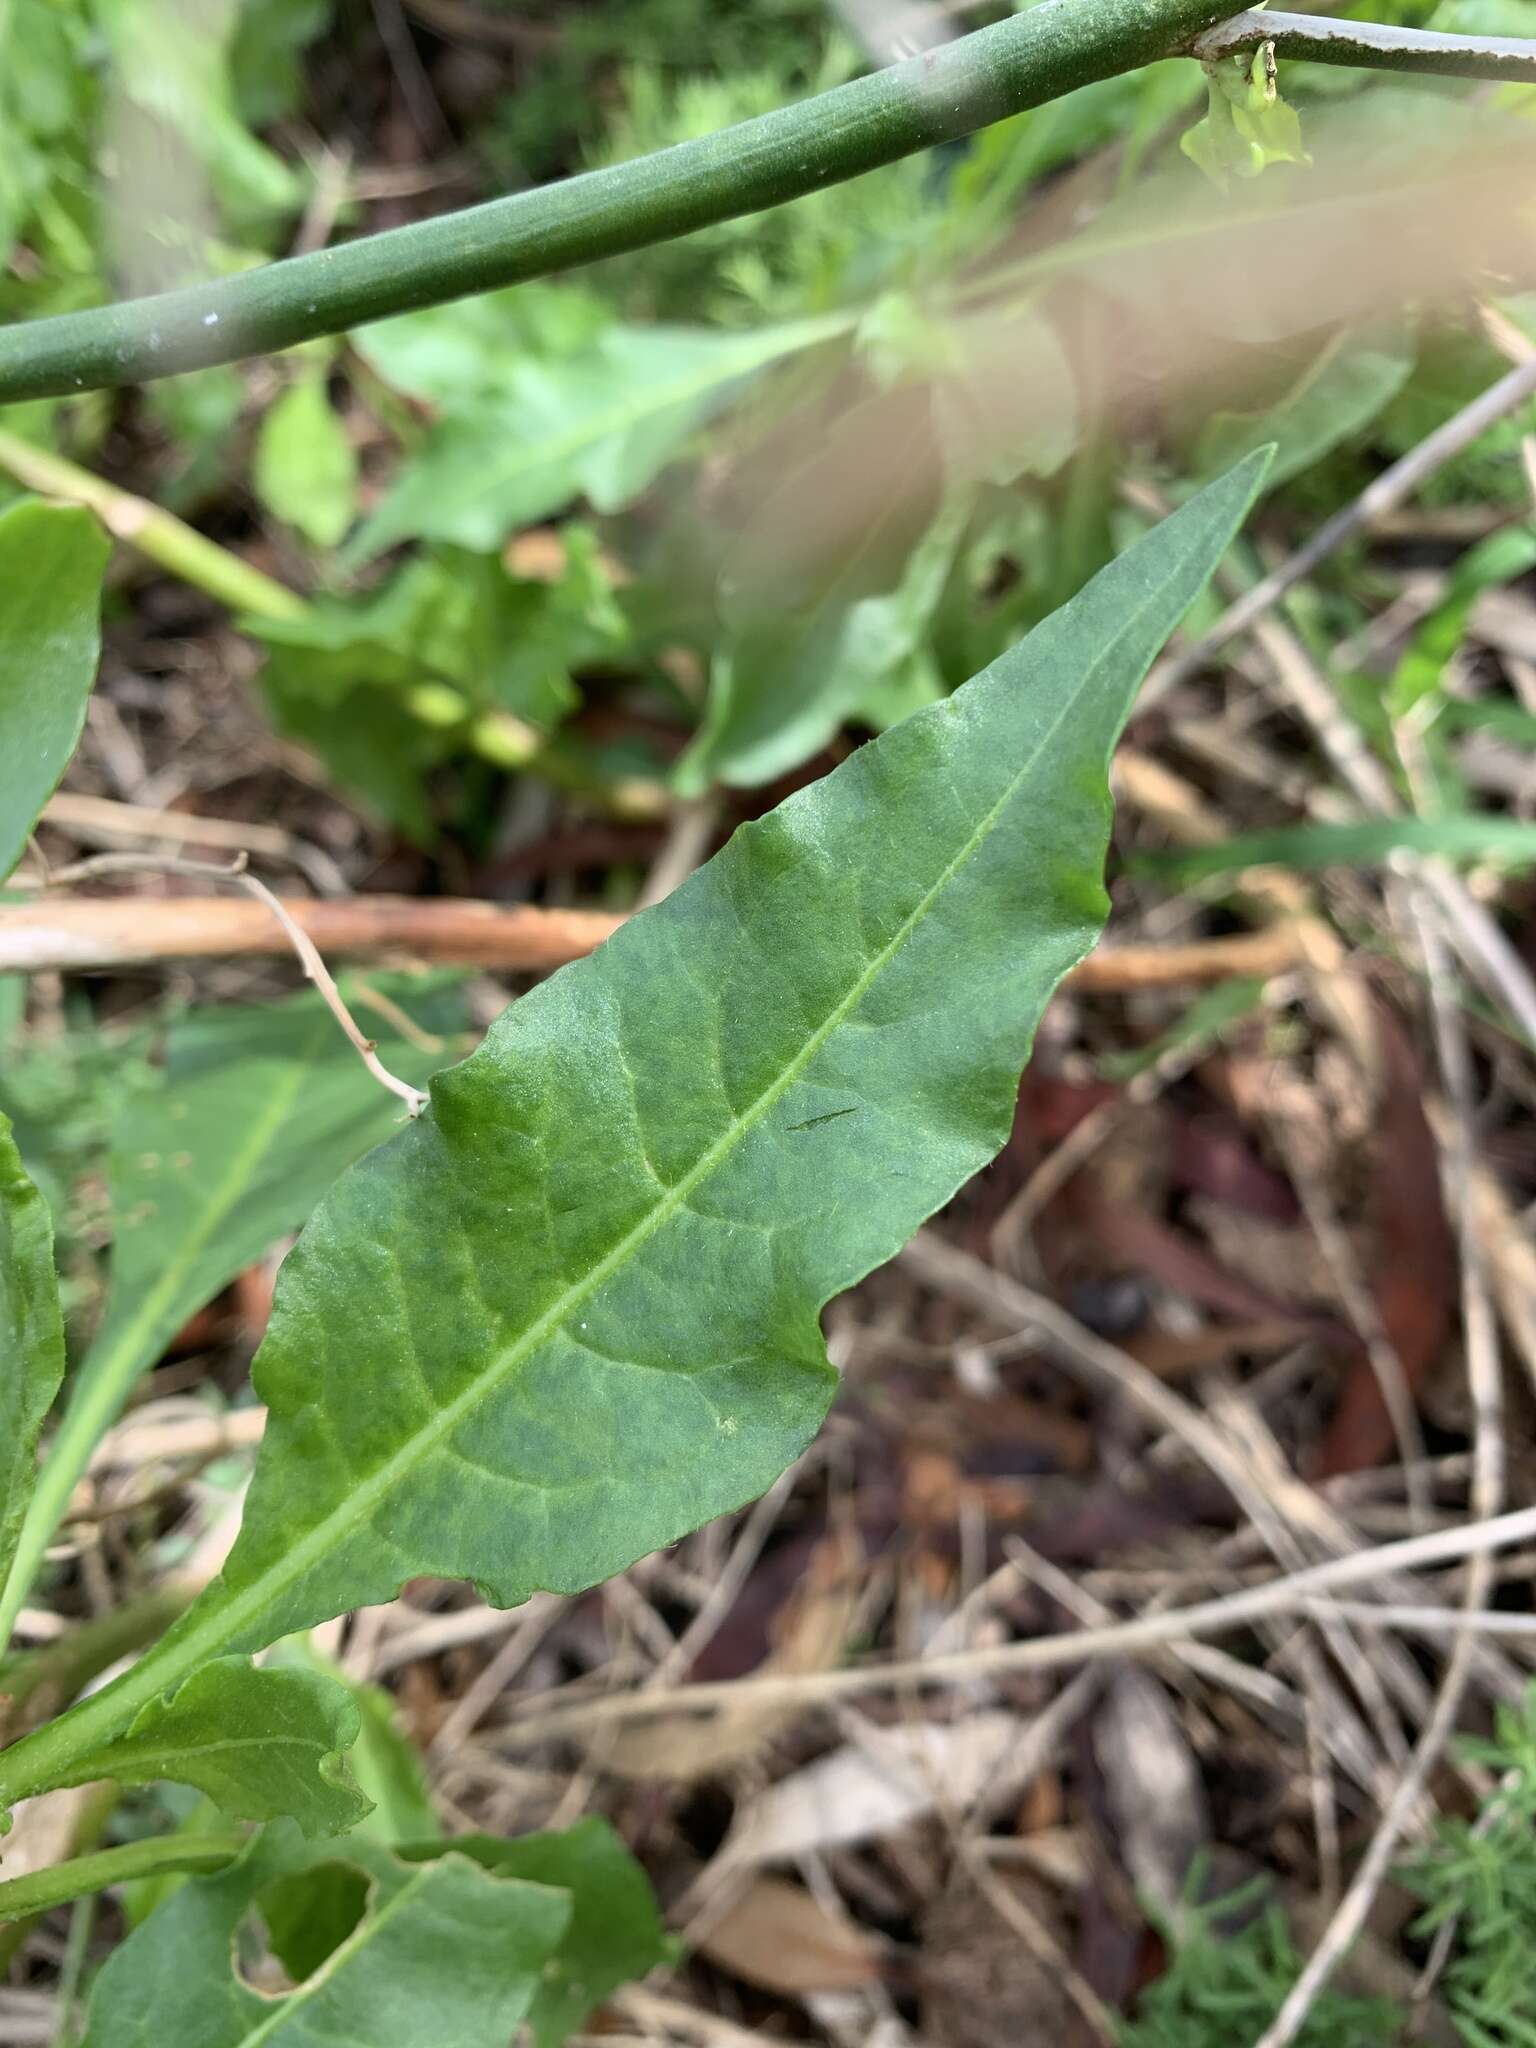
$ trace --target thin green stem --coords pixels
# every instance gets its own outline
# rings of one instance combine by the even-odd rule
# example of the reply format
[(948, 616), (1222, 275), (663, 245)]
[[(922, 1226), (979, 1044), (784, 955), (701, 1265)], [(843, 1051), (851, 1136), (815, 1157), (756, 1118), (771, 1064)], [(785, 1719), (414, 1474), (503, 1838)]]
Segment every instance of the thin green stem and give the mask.
[(50, 2048), (75, 2048), (79, 2035), (77, 2004), (80, 1983), (84, 1975), (95, 1925), (97, 1901), (94, 1893), (77, 1898), (72, 1911), (59, 1973), (56, 1995), (56, 2022)]
[(396, 314), (567, 270), (782, 204), (1162, 57), (1187, 54), (1210, 58), (1272, 40), (1284, 55), (1370, 68), (1528, 82), (1536, 81), (1536, 40), (1440, 34), (1301, 15), (1248, 12), (1230, 18), (1210, 0), (1047, 0), (1014, 18), (793, 106), (641, 158), (465, 210), (175, 292), (0, 329), (0, 403), (133, 384), (289, 347)]
[(1196, 39), (1191, 52), (1205, 60), (1272, 43), (1279, 56), (1356, 67), (1531, 84), (1536, 82), (1536, 41), (1506, 37), (1454, 34), (1306, 15), (1253, 10), (1237, 15)]
[[(99, 1781), (84, 1792), (68, 1837), (65, 1856), (76, 1857), (95, 1852), (122, 1798), (122, 1788), (111, 1781)], [(0, 1923), (0, 1981), (8, 1975), (12, 1964), (31, 1938), (41, 1914), (34, 1913)]]
[(125, 385), (288, 347), (398, 313), (565, 270), (784, 203), (1180, 50), (1227, 11), (1208, 0), (1047, 0), (1012, 19), (801, 103), (621, 165), (178, 292), (0, 330), (0, 402)]
[(170, 1581), (78, 1625), (62, 1637), (0, 1662), (0, 1743), (13, 1741), (68, 1705), (98, 1674), (165, 1634), (190, 1604), (194, 1590), (184, 1581)]
[(297, 619), (305, 617), (309, 608), (300, 596), (200, 534), (172, 514), (9, 432), (0, 431), (0, 467), (30, 490), (92, 510), (115, 538), (130, 545), (161, 567), (236, 611), (264, 618)]
[(247, 1838), (233, 1830), (200, 1836), (183, 1835), (152, 1838), (84, 1856), (0, 1884), (0, 1922), (12, 1921), (51, 1909), (126, 1881), (178, 1872), (209, 1872), (221, 1869), (241, 1853)]

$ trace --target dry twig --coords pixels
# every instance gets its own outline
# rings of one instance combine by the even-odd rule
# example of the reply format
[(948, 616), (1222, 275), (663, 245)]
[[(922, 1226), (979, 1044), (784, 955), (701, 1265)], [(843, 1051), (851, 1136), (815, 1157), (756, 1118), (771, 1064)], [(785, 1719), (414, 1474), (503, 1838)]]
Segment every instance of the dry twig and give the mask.
[[(1419, 896), (1412, 906), (1429, 977), (1437, 1050), (1454, 1118), (1450, 1144), (1441, 1151), (1447, 1205), (1458, 1220), (1462, 1278), (1463, 1328), (1473, 1412), (1473, 1511), (1486, 1523), (1497, 1515), (1504, 1495), (1505, 1454), (1500, 1371), (1494, 1311), (1477, 1230), (1473, 1183), (1473, 1069), (1446, 950), (1432, 907)], [(1428, 1780), (1451, 1738), (1472, 1675), (1473, 1627), (1489, 1623), (1484, 1613), (1493, 1582), (1490, 1554), (1475, 1552), (1468, 1576), (1460, 1632), (1456, 1636), (1434, 1709), (1355, 1876), (1274, 2021), (1256, 2048), (1288, 2048), (1301, 2030), (1320, 1992), (1358, 1937), (1417, 1810)]]
[(1326, 522), (1283, 563), (1228, 606), (1210, 630), (1157, 674), (1159, 694), (1195, 676), (1232, 639), (1249, 629), (1354, 534), (1385, 513), (1399, 507), (1436, 472), (1536, 392), (1536, 356), (1516, 366), (1374, 480), (1363, 492)]
[(215, 879), (236, 884), (275, 918), (304, 970), (371, 1075), (390, 1093), (404, 1101), (412, 1118), (419, 1116), (429, 1097), (391, 1073), (378, 1058), (376, 1042), (367, 1038), (356, 1024), (312, 938), (286, 906), (262, 881), (246, 872), (244, 855), (228, 868), (166, 856), (139, 854), (102, 854), (56, 872), (52, 879), (59, 883), (90, 879), (100, 875), (145, 870), (202, 880)]
[[(280, 897), (285, 915), (332, 958), (394, 956), (513, 972), (544, 973), (594, 951), (625, 920), (610, 913), (502, 905), (480, 900), (363, 895), (340, 901)], [(177, 959), (273, 956), (290, 950), (266, 919), (241, 902), (215, 897), (58, 900), (0, 906), (0, 971), (91, 971)], [(1211, 985), (1237, 977), (1277, 975), (1303, 964), (1303, 934), (1288, 926), (1168, 946), (1111, 946), (1094, 953), (1074, 971), (1069, 984), (1081, 993), (1118, 993)], [(155, 866), (148, 855), (129, 865)]]
[[(1334, 1559), (1261, 1585), (1181, 1609), (1143, 1615), (1119, 1624), (932, 1657), (868, 1666), (685, 1685), (661, 1692), (616, 1694), (510, 1721), (500, 1734), (521, 1744), (561, 1739), (592, 1727), (656, 1716), (712, 1712), (751, 1697), (755, 1705), (814, 1705), (873, 1691), (962, 1683), (1164, 1648), (1195, 1636), (1221, 1633), (1272, 1615), (1313, 1612), (1340, 1587), (1388, 1581), (1392, 1575), (1457, 1558), (1484, 1557), (1498, 1549), (1536, 1537), (1536, 1507), (1465, 1525), (1456, 1525)], [(1485, 1618), (1466, 1609), (1431, 1611), (1435, 1632), (1456, 1634), (1459, 1644), (1475, 1640)]]

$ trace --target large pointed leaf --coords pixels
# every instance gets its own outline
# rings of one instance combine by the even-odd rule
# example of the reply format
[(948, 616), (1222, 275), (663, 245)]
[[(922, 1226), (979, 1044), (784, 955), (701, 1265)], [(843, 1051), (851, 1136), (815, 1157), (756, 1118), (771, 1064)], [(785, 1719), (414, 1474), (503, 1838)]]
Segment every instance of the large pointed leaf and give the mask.
[(62, 1320), (52, 1252), (52, 1226), (46, 1205), (23, 1169), (7, 1117), (0, 1113), (0, 1584), (4, 1581), (33, 1485), (35, 1456), (41, 1428), (63, 1377), (65, 1359)]
[(336, 1183), (286, 1264), (255, 1379), (271, 1415), (241, 1534), (222, 1577), (140, 1667), (0, 1757), (0, 1784), (14, 1797), (53, 1783), (75, 1745), (94, 1744), (213, 1655), (262, 1645), (351, 1608), (382, 1602), (411, 1576), (470, 1577), (498, 1604), (587, 1586), (768, 1487), (817, 1429), (835, 1385), (817, 1311), (887, 1257), (1005, 1142), (1022, 1064), (1045, 1000), (1103, 926), (1108, 756), (1148, 664), (1221, 557), (1262, 479), (1267, 453), (1250, 459), (1166, 520), (1011, 653), (949, 699), (911, 717), (752, 826), (664, 903), (626, 925), (600, 950), (512, 1005), (471, 1060), (435, 1081), (431, 1111)]
[(363, 1840), (347, 1843), (343, 1853), (372, 1889), (365, 1915), (309, 1977), (285, 1994), (258, 1993), (233, 1967), (235, 1933), (264, 1890), (311, 1866), (312, 1856), (287, 1827), (277, 1827), (259, 1837), (239, 1863), (217, 1877), (187, 1882), (109, 1957), (94, 1986), (83, 2048), (257, 2048), (340, 2048), (340, 2044), (431, 2044), (431, 2048), (498, 2048), (513, 2038), (569, 1919), (570, 1899), (546, 1886), (499, 1879), (457, 1856), (410, 1868)]
[(243, 1658), (221, 1658), (202, 1667), (168, 1700), (152, 1700), (123, 1735), (100, 1750), (76, 1759), (66, 1783), (88, 1783), (103, 1778), (134, 1786), (168, 1780), (197, 1786), (233, 1818), (261, 1820), (291, 1815), (310, 1836), (340, 1834), (366, 1817), (371, 1802), (359, 1792), (344, 1758), (360, 1731), (360, 1712), (347, 1687), (312, 1670), (255, 1668)]
[(818, 1427), (835, 1382), (817, 1321), (820, 1305), (885, 1259), (999, 1147), (1009, 1131), (1016, 1081), (1046, 997), (1102, 927), (1107, 757), (1147, 666), (1222, 554), (1264, 471), (1253, 458), (1166, 521), (1011, 654), (944, 703), (909, 719), (737, 837), (671, 898), (508, 1010), (475, 1056), (434, 1083), (432, 1112), (340, 1180), (289, 1258), (255, 1378), (272, 1416), (241, 1534), (223, 1577), (120, 1697), (226, 1647), (254, 1647), (348, 1609), (388, 1599), (409, 1576), (472, 1577), (498, 1604), (588, 1585), (770, 1485)]
[(57, 785), (79, 739), (99, 657), (99, 615), (101, 580), (110, 547), (93, 517), (83, 510), (25, 502), (0, 515), (0, 881), (15, 867), (43, 805)]

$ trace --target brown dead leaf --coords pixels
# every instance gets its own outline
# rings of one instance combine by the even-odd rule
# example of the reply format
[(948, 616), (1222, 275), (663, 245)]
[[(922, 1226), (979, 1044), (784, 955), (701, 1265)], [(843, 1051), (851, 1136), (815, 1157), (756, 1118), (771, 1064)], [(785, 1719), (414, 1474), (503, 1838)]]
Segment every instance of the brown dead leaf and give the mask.
[[(1446, 1344), (1454, 1314), (1456, 1279), (1453, 1241), (1442, 1203), (1436, 1145), (1424, 1108), (1425, 1078), (1412, 1041), (1395, 1013), (1378, 1005), (1376, 1020), (1384, 1093), (1377, 1114), (1372, 1152), (1371, 1217), (1374, 1237), (1373, 1288), (1383, 1333), (1398, 1358), (1408, 1391), (1417, 1395)], [(1318, 1460), (1318, 1473), (1326, 1478), (1376, 1465), (1393, 1450), (1394, 1434), (1377, 1376), (1363, 1356), (1351, 1366)]]
[(1286, 1299), (1291, 1284), (1303, 1285), (1314, 1270), (1307, 1234), (1194, 1200), (1187, 1209), (1217, 1241), (1210, 1250), (1190, 1232), (1141, 1211), (1096, 1202), (1092, 1219), (1103, 1249), (1208, 1309), (1248, 1321), (1289, 1321), (1295, 1330), (1322, 1334), (1337, 1327), (1332, 1318)]
[(1269, 1357), (1296, 1343), (1298, 1332), (1294, 1319), (1264, 1320), (1211, 1325), (1188, 1333), (1154, 1329), (1143, 1330), (1126, 1339), (1124, 1349), (1161, 1378), (1178, 1380), (1230, 1362), (1238, 1356)]
[(883, 1945), (874, 1935), (847, 1918), (832, 1913), (803, 1887), (775, 1877), (758, 1875), (732, 1906), (694, 1939), (694, 1946), (717, 1966), (757, 1988), (794, 1996), (817, 1992), (858, 1990), (876, 1981), (881, 1974)]
[(1118, 1846), (1119, 1861), (1137, 1896), (1154, 1902), (1166, 1915), (1175, 1916), (1183, 1899), (1190, 1863), (1209, 1836), (1209, 1821), (1200, 1773), (1166, 1691), (1151, 1675), (1132, 1665), (1114, 1672), (1093, 1725), (1093, 1745)]
[(964, 1813), (985, 1797), (990, 1803), (1015, 1796), (1038, 1770), (1054, 1737), (1054, 1716), (1041, 1716), (1032, 1722), (1000, 1710), (977, 1713), (951, 1725), (920, 1723), (885, 1729), (866, 1724), (858, 1745), (847, 1744), (766, 1788), (740, 1811), (717, 1860), (717, 1868), (736, 1868), (776, 1861), (892, 1835), (938, 1809)]
[[(602, 1752), (603, 1767), (629, 1779), (692, 1782), (716, 1776), (759, 1752), (797, 1714), (794, 1705), (756, 1703), (750, 1684), (707, 1722), (688, 1712), (622, 1728)], [(865, 1579), (863, 1550), (856, 1533), (850, 1531), (827, 1537), (813, 1551), (802, 1588), (788, 1604), (773, 1629), (774, 1648), (757, 1669), (762, 1676), (798, 1675), (832, 1668), (842, 1656), (857, 1615)]]

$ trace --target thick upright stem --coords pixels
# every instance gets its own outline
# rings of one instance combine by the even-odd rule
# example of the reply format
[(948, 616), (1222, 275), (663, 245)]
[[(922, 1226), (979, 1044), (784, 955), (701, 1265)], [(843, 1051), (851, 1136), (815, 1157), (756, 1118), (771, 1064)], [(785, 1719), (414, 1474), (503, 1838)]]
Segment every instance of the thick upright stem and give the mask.
[(279, 349), (405, 311), (562, 271), (784, 203), (1177, 51), (1228, 11), (1212, 0), (1047, 0), (1021, 15), (791, 107), (621, 165), (178, 292), (0, 330), (0, 402), (126, 385)]

